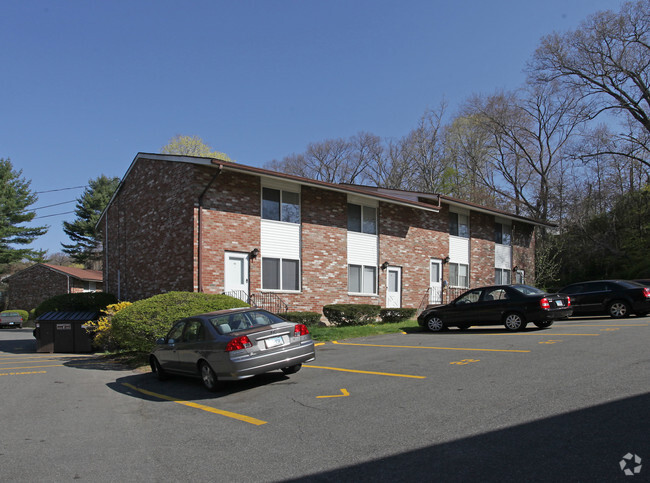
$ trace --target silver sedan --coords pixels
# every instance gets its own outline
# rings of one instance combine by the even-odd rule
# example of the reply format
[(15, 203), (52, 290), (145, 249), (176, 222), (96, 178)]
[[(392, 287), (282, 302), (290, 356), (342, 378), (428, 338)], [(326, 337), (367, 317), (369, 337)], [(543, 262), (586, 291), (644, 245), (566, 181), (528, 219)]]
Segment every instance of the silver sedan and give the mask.
[(314, 344), (306, 325), (291, 322), (264, 310), (251, 308), (218, 311), (185, 318), (175, 323), (166, 337), (158, 340), (157, 345), (150, 355), (151, 371), (162, 380), (173, 374), (199, 377), (208, 390), (214, 391), (220, 388), (223, 381), (238, 380), (275, 370), (281, 370), (286, 374), (296, 373), (305, 362), (315, 360)]

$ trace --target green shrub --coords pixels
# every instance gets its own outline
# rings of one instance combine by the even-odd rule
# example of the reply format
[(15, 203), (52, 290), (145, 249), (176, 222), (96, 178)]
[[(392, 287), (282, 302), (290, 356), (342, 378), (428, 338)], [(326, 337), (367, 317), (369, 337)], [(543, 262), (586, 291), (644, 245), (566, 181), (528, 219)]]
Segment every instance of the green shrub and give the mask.
[(376, 320), (379, 315), (381, 307), (379, 305), (363, 304), (331, 304), (323, 307), (323, 313), (330, 323), (334, 325), (363, 325), (376, 322)]
[(8, 313), (15, 313), (19, 314), (22, 318), (23, 322), (26, 322), (29, 318), (29, 314), (27, 311), (23, 310), (6, 310), (1, 312), (0, 311), (0, 315)]
[(87, 292), (83, 293), (77, 293), (58, 295), (44, 301), (35, 309), (34, 314), (37, 317), (45, 313), (53, 311), (102, 311), (109, 305), (114, 304), (118, 302), (117, 298), (112, 294), (103, 292)]
[(380, 317), (383, 323), (398, 323), (403, 321), (408, 320), (414, 316), (416, 312), (416, 308), (382, 308), (380, 311)]
[(317, 312), (301, 311), (294, 312), (288, 312), (282, 316), (288, 320), (293, 322), (300, 323), (310, 326), (318, 325), (321, 318), (321, 314)]
[(114, 314), (111, 321), (111, 334), (114, 341), (120, 349), (128, 351), (149, 352), (154, 346), (157, 339), (166, 335), (175, 321), (187, 317), (218, 310), (249, 306), (244, 302), (236, 298), (223, 295), (187, 292), (171, 292), (138, 301)]

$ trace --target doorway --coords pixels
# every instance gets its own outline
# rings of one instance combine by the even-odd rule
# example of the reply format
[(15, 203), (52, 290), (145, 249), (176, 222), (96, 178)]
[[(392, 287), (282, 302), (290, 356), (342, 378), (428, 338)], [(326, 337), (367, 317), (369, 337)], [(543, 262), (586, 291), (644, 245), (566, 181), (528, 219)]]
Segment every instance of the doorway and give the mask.
[(225, 252), (225, 259), (224, 282), (224, 292), (228, 295), (238, 298), (244, 301), (248, 302), (249, 290), (249, 254), (238, 252)]
[(386, 285), (386, 308), (401, 308), (401, 267), (388, 267), (386, 271), (387, 280)]

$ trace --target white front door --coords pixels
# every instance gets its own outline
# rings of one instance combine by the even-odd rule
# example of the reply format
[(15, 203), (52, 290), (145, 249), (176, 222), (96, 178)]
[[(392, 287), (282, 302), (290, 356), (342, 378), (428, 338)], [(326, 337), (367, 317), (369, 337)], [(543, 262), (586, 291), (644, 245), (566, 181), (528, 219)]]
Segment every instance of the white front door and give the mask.
[(430, 304), (442, 304), (442, 260), (436, 259), (432, 259), (430, 266), (430, 295), (429, 299)]
[(249, 293), (249, 262), (247, 253), (231, 252), (226, 252), (225, 257), (225, 269), (224, 292), (230, 295), (241, 299), (247, 301)]
[(401, 267), (388, 267), (386, 273), (387, 278), (386, 287), (386, 308), (401, 308)]

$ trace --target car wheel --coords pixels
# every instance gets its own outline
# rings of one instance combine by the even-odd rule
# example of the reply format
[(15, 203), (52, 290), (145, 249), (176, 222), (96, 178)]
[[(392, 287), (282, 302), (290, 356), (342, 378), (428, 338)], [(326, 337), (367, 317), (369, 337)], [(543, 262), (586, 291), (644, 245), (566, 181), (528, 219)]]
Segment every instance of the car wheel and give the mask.
[(210, 391), (216, 391), (220, 386), (219, 382), (216, 375), (208, 363), (202, 360), (199, 367), (201, 378), (204, 387)]
[(468, 324), (458, 324), (458, 326), (457, 326), (459, 330), (464, 331), (470, 328), (471, 326)]
[(519, 331), (525, 329), (527, 323), (521, 315), (517, 313), (510, 313), (505, 316), (504, 321), (505, 328), (510, 331)]
[(445, 327), (443, 320), (439, 317), (434, 315), (434, 316), (429, 317), (426, 321), (426, 326), (428, 330), (434, 332), (438, 332), (442, 331)]
[(168, 375), (161, 366), (159, 362), (156, 357), (152, 356), (150, 360), (150, 364), (152, 372), (158, 379), (158, 380), (162, 381), (167, 380), (169, 376)]
[(630, 308), (627, 302), (621, 300), (617, 300), (610, 303), (608, 310), (609, 315), (613, 318), (624, 318), (629, 316), (630, 312)]
[(284, 374), (287, 375), (296, 373), (301, 369), (302, 365), (303, 364), (297, 364), (292, 366), (286, 367), (281, 369)]
[(539, 322), (535, 322), (534, 324), (539, 328), (547, 328), (553, 325), (553, 321), (541, 321)]

